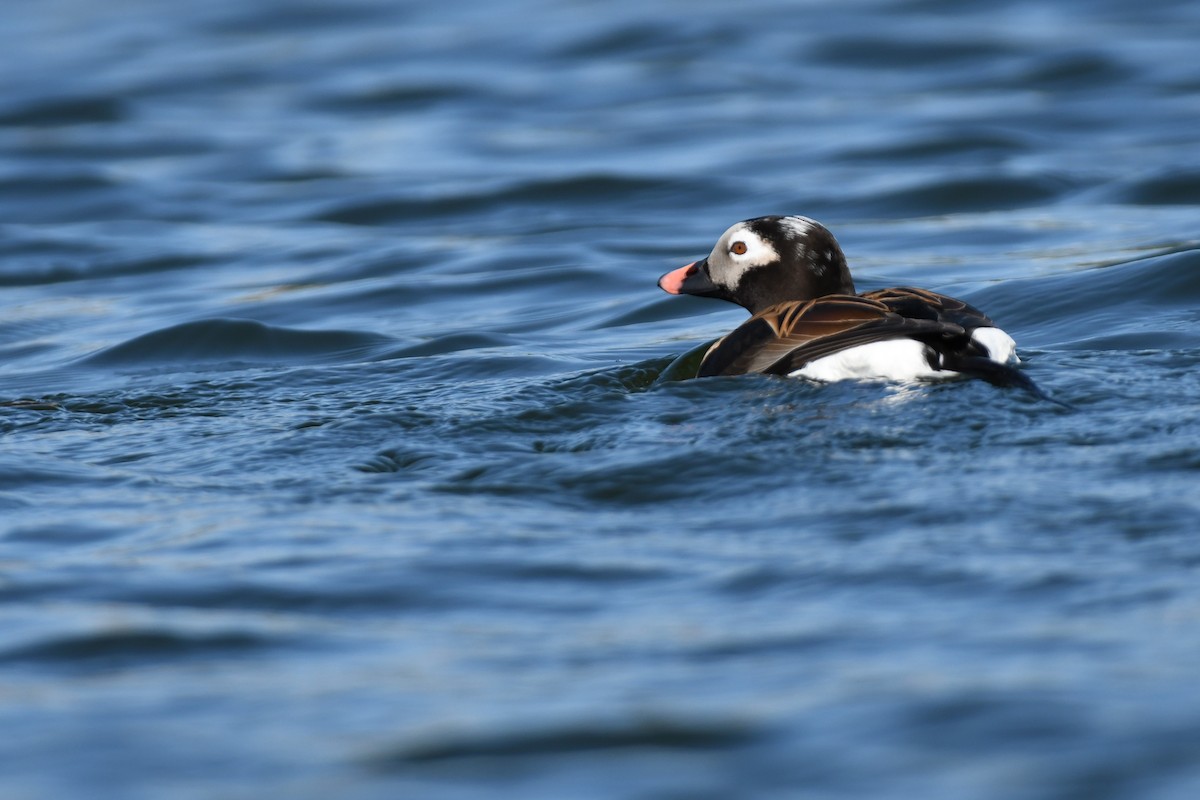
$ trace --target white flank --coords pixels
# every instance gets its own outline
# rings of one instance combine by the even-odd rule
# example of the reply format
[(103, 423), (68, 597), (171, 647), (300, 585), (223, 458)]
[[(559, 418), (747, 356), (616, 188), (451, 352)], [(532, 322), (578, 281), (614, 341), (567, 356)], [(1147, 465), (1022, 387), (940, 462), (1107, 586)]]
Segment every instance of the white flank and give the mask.
[(788, 376), (830, 382), (844, 380), (861, 380), (868, 379), (898, 381), (910, 381), (924, 379), (953, 377), (958, 373), (931, 368), (925, 356), (925, 345), (912, 339), (894, 339), (853, 347), (811, 362)]
[[(926, 358), (925, 345), (912, 339), (894, 339), (857, 346), (816, 360), (793, 372), (789, 376), (827, 382), (846, 380), (879, 380), (905, 382), (909, 381), (953, 378), (960, 374), (954, 371), (932, 368)], [(1014, 339), (999, 328), (977, 328), (972, 338), (987, 349), (992, 360), (1002, 363), (1018, 363)]]

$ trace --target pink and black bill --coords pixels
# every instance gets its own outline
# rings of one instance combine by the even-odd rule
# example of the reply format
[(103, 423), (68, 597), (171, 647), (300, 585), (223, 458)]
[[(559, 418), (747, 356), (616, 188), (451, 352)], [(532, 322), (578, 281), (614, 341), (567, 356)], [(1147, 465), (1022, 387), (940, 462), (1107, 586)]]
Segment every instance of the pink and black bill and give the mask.
[(685, 294), (699, 296), (716, 296), (720, 294), (720, 290), (711, 280), (708, 270), (708, 259), (706, 258), (688, 264), (665, 274), (658, 280), (658, 286), (666, 292), (676, 295)]

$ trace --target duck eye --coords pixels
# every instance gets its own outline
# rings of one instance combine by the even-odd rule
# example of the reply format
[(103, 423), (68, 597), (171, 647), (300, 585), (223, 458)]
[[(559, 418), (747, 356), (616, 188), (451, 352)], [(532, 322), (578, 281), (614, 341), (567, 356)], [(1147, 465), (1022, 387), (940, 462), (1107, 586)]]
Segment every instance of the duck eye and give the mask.
[(730, 251), (737, 255), (744, 255), (747, 251), (747, 245), (742, 241), (736, 241), (731, 246)]

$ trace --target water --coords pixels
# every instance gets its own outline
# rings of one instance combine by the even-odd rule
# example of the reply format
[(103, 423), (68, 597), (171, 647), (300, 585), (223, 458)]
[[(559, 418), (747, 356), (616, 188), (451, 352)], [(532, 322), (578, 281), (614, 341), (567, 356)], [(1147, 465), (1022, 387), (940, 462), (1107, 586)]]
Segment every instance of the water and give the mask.
[[(867, 1), (794, 3), (240, 3), (48, 2), (0, 10), (0, 725), (0, 785), (6, 798), (496, 797), (549, 798), (1194, 798), (1200, 790), (1199, 586), (1200, 286), (1199, 8), (1193, 3)], [(664, 380), (671, 361), (743, 320), (736, 307), (658, 292), (657, 276), (702, 254), (732, 221), (771, 212), (814, 215), (838, 234), (862, 289), (909, 284), (950, 292), (983, 308), (1018, 339), (1029, 376), (1070, 409), (985, 384), (816, 386), (771, 378)]]

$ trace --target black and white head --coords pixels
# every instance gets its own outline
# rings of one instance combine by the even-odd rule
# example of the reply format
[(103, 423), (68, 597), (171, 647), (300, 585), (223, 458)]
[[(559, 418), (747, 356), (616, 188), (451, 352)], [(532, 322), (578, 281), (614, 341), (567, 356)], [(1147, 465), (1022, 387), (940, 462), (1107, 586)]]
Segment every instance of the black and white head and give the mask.
[(766, 216), (739, 222), (726, 230), (707, 257), (668, 273), (659, 280), (659, 287), (671, 294), (687, 294), (724, 299), (745, 307), (753, 314), (782, 302), (805, 300), (831, 294), (854, 294), (854, 288), (844, 256), (834, 236), (820, 222), (801, 216)]

